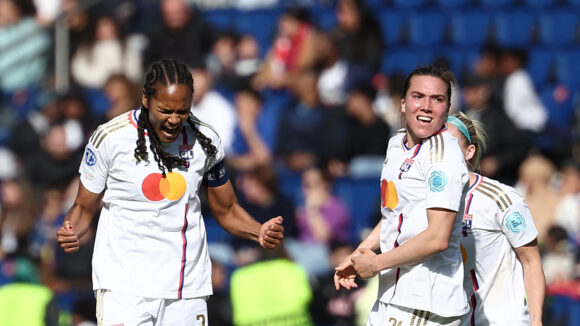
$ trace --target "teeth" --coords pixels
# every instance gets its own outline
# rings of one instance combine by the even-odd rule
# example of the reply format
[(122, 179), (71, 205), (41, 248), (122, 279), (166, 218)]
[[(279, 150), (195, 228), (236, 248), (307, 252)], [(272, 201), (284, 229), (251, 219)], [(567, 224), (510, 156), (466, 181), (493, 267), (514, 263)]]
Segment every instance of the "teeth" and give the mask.
[(431, 122), (432, 120), (432, 118), (428, 117), (420, 116), (419, 115), (418, 120), (426, 122)]

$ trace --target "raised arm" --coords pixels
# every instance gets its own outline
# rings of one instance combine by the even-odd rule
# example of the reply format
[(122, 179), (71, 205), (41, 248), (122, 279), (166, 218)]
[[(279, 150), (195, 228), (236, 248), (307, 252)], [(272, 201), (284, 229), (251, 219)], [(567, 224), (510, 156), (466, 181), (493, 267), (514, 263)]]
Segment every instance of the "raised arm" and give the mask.
[(101, 194), (91, 192), (84, 187), (80, 182), (77, 195), (73, 205), (68, 211), (62, 226), (57, 231), (57, 241), (63, 250), (68, 253), (73, 253), (79, 249), (79, 240), (88, 230), (100, 202)]
[(221, 227), (231, 234), (235, 236), (255, 241), (265, 248), (272, 249), (279, 245), (283, 237), (283, 228), (282, 224), (283, 218), (280, 216), (273, 218), (263, 224), (259, 223), (250, 216), (239, 204), (230, 181), (229, 180), (224, 184), (217, 187), (210, 187), (204, 186), (211, 210)]
[(524, 283), (530, 314), (531, 326), (542, 326), (542, 312), (546, 283), (536, 238), (531, 242), (518, 248), (514, 248), (515, 252), (523, 267), (524, 279)]
[(361, 278), (368, 278), (373, 276), (382, 270), (403, 265), (417, 263), (432, 255), (447, 250), (457, 212), (440, 208), (431, 208), (427, 209), (428, 227), (423, 231), (407, 241), (400, 246), (377, 256), (373, 251), (364, 248), (359, 250), (360, 255), (354, 256), (352, 260), (355, 268)]

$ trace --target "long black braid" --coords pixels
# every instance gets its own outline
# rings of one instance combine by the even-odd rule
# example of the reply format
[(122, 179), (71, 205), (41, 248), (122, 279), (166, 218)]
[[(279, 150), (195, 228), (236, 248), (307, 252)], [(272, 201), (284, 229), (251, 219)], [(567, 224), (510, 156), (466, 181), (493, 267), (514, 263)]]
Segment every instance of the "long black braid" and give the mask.
[[(166, 169), (171, 172), (174, 167), (186, 167), (187, 163), (185, 159), (178, 156), (167, 153), (162, 149), (161, 142), (153, 129), (149, 120), (149, 108), (142, 106), (138, 121), (138, 138), (136, 142), (137, 147), (135, 148), (134, 155), (137, 160), (148, 160), (148, 153), (146, 148), (145, 129), (147, 129), (150, 143), (150, 148), (159, 167), (165, 177)], [(165, 86), (174, 84), (183, 85), (188, 85), (191, 89), (193, 95), (193, 79), (190, 71), (186, 65), (174, 59), (163, 59), (153, 63), (149, 71), (146, 76), (146, 80), (143, 89), (145, 96), (149, 99), (154, 95), (156, 90), (154, 86), (159, 83)], [(197, 139), (208, 156), (215, 157), (217, 150), (211, 140), (207, 137), (198, 129), (197, 124), (191, 113), (187, 121), (194, 131)]]

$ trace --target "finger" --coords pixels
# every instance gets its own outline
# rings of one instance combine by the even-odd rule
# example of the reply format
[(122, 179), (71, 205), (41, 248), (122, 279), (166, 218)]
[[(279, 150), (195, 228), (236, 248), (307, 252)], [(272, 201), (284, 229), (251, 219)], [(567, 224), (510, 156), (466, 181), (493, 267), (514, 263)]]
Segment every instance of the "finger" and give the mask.
[(275, 221), (275, 223), (276, 223), (281, 225), (283, 221), (283, 217), (282, 216), (278, 216)]
[(285, 231), (284, 230), (284, 227), (280, 224), (270, 224), (267, 229), (270, 231), (281, 232)]
[(269, 230), (264, 234), (264, 238), (269, 237), (267, 238), (279, 239), (277, 240), (283, 239), (284, 236), (282, 232), (278, 232), (270, 230)]

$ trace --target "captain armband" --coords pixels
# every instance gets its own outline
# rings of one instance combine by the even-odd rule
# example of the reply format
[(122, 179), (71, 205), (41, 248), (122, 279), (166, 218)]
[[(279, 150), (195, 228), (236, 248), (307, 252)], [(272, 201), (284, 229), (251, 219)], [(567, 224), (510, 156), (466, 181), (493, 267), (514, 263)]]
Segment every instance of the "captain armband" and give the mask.
[(213, 166), (204, 176), (202, 183), (204, 186), (213, 187), (213, 188), (218, 187), (226, 183), (229, 179), (226, 172), (223, 160)]

